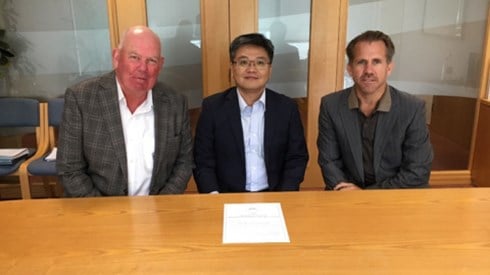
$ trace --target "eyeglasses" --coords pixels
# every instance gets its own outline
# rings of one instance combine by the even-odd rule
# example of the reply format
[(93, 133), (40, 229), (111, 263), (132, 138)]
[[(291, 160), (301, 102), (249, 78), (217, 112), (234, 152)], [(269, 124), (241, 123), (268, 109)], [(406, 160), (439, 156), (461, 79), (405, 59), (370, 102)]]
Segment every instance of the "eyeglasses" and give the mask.
[(232, 64), (238, 65), (241, 69), (245, 69), (249, 67), (250, 66), (254, 65), (256, 69), (261, 70), (267, 69), (265, 68), (271, 63), (267, 61), (262, 59), (252, 60), (244, 59), (240, 59), (237, 61), (233, 61)]

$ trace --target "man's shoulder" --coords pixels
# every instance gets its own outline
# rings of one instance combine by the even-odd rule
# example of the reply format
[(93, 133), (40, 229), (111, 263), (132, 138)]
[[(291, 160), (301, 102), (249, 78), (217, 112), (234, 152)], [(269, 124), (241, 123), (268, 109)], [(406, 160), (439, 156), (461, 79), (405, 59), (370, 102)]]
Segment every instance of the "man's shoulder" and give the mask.
[[(68, 87), (65, 92), (65, 98), (76, 98), (79, 103), (83, 105), (87, 103), (84, 102), (93, 102), (100, 101), (101, 99), (100, 95), (103, 95), (103, 98), (113, 97), (116, 98), (116, 93), (111, 93), (117, 89), (114, 73), (107, 73), (104, 74), (86, 78)], [(70, 105), (69, 100), (64, 103)]]
[(272, 100), (280, 104), (291, 104), (295, 103), (294, 99), (288, 96), (270, 89), (268, 88), (266, 88), (266, 101)]
[(237, 98), (236, 93), (236, 88), (233, 87), (226, 90), (210, 95), (203, 99), (203, 104), (220, 104), (226, 100), (226, 99)]
[(350, 87), (345, 89), (336, 91), (323, 96), (321, 100), (325, 103), (332, 103), (337, 104), (339, 101), (345, 99), (346, 101), (351, 90), (351, 88)]
[(401, 104), (407, 104), (411, 105), (413, 104), (415, 105), (424, 104), (424, 100), (414, 95), (404, 91), (402, 91), (392, 86), (389, 86), (392, 100), (393, 102)]
[(185, 95), (181, 93), (176, 91), (173, 87), (163, 82), (157, 82), (153, 88), (152, 89), (153, 95), (154, 93), (154, 98), (165, 98), (171, 101), (178, 101), (185, 100)]
[(73, 90), (74, 91), (81, 91), (85, 92), (89, 91), (93, 91), (95, 86), (96, 87), (101, 85), (103, 86), (112, 85), (116, 86), (115, 77), (114, 73), (112, 72), (108, 72), (110, 73), (107, 73), (95, 76), (87, 77), (80, 80), (76, 83), (70, 86), (69, 89)]

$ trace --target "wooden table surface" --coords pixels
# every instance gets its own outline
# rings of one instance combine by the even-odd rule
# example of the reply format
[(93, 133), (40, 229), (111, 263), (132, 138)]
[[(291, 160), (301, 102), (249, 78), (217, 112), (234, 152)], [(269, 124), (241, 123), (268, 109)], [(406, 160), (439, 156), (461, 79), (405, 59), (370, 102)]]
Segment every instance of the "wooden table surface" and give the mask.
[[(403, 190), (385, 190), (346, 192), (306, 191), (287, 193), (257, 193), (206, 195), (192, 194), (168, 196), (73, 199), (49, 199), (6, 201), (0, 202), (0, 274), (208, 274), (452, 274), (490, 274), (490, 188)], [(276, 244), (222, 244), (223, 203), (237, 203), (281, 202), (291, 242)]]

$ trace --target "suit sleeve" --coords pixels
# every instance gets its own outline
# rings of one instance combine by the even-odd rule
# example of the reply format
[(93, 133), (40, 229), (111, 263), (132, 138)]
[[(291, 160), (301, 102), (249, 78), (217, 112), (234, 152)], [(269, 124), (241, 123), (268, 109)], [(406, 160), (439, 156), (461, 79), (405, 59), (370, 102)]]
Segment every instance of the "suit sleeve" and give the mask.
[(287, 151), (282, 178), (281, 187), (281, 191), (295, 191), (299, 190), (299, 184), (303, 181), (307, 163), (309, 158), (305, 139), (303, 126), (297, 105), (293, 104), (290, 120)]
[(338, 139), (338, 133), (336, 128), (327, 108), (326, 98), (323, 98), (320, 106), (319, 123), (319, 135), (317, 141), (318, 150), (319, 154), (318, 158), (318, 162), (321, 168), (324, 181), (325, 181), (326, 189), (333, 189), (340, 181), (349, 181), (343, 171), (343, 164), (342, 153), (340, 147), (340, 143)]
[(160, 192), (160, 194), (180, 194), (184, 192), (191, 176), (193, 167), (192, 150), (192, 135), (189, 118), (187, 99), (183, 97), (183, 102), (180, 110), (182, 117), (182, 124), (180, 136), (181, 136), (180, 149), (177, 157), (174, 163), (168, 180)]
[(83, 131), (82, 114), (75, 96), (75, 92), (69, 88), (65, 94), (65, 99), (63, 116), (59, 131), (59, 136), (57, 156), (57, 168), (60, 179), (64, 189), (65, 196), (72, 197), (101, 196), (101, 192), (94, 185), (91, 179), (86, 172), (88, 166), (83, 154)]
[(426, 124), (425, 111), (424, 103), (423, 102), (414, 106), (415, 110), (412, 122), (408, 125), (404, 141), (402, 147), (402, 162), (399, 171), (395, 176), (369, 186), (368, 189), (410, 188), (419, 188), (428, 187), (428, 185), (433, 157), (433, 152), (430, 140), (428, 128)]
[(208, 193), (214, 191), (219, 191), (218, 182), (216, 172), (216, 160), (214, 144), (215, 144), (215, 139), (214, 135), (212, 110), (206, 100), (202, 103), (202, 110), (197, 124), (196, 131), (194, 149), (194, 157), (196, 166), (194, 170), (194, 178), (200, 193)]

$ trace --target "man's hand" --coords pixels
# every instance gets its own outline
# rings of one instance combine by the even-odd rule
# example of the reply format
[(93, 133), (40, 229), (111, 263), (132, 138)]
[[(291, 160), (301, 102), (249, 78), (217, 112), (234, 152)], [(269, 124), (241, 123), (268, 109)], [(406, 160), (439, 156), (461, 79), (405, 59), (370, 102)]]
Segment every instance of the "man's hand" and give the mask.
[(343, 191), (358, 190), (362, 190), (358, 186), (352, 183), (344, 182), (340, 182), (335, 186), (333, 190), (336, 191)]

